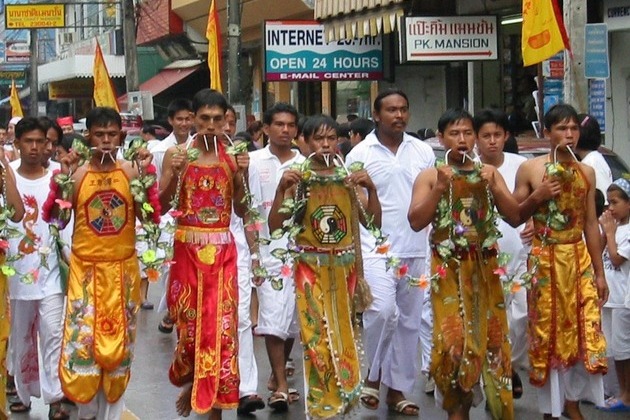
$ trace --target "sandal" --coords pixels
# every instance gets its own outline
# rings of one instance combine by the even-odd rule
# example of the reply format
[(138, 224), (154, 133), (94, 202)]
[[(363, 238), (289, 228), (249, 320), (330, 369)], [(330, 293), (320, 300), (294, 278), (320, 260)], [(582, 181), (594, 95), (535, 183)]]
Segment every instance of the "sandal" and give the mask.
[(255, 394), (253, 395), (249, 395), (245, 397), (240, 398), (237, 410), (237, 415), (248, 415), (252, 413), (257, 410), (263, 409), (265, 408), (265, 404), (261, 398)]
[(7, 379), (6, 383), (5, 392), (7, 396), (15, 396), (17, 395), (17, 391), (14, 379), (15, 378), (11, 375), (7, 375)]
[(512, 375), (512, 390), (513, 398), (515, 399), (519, 399), (522, 397), (523, 393), (523, 386), (522, 381), (519, 375), (516, 371), (517, 370), (513, 370)]
[(360, 400), (361, 404), (366, 408), (370, 410), (376, 410), (378, 407), (380, 402), (379, 389), (374, 388), (366, 386), (364, 386), (361, 391)]
[(288, 409), (288, 394), (280, 391), (276, 391), (271, 394), (268, 400), (268, 406), (276, 412), (286, 412)]
[(140, 305), (142, 310), (153, 310), (154, 308), (154, 304), (148, 301), (145, 301)]
[(70, 418), (69, 413), (64, 410), (60, 401), (56, 402), (49, 405), (49, 409), (48, 418), (50, 420), (66, 420)]
[(26, 413), (30, 411), (31, 410), (31, 406), (30, 402), (28, 406), (27, 406), (20, 401), (12, 403), (9, 406), (9, 410), (13, 413)]
[(158, 330), (163, 333), (168, 334), (172, 333), (173, 332), (174, 324), (171, 319), (167, 314), (160, 322), (158, 326)]
[(298, 390), (294, 388), (289, 388), (288, 391), (288, 399), (290, 403), (292, 403), (298, 401), (300, 397), (300, 394)]
[(289, 358), (286, 362), (285, 367), (286, 377), (289, 378), (293, 377), (295, 372), (295, 364), (293, 360), (294, 359)]
[(388, 406), (389, 410), (397, 413), (402, 415), (411, 416), (419, 416), (420, 407), (415, 403), (409, 400), (403, 399), (397, 403)]

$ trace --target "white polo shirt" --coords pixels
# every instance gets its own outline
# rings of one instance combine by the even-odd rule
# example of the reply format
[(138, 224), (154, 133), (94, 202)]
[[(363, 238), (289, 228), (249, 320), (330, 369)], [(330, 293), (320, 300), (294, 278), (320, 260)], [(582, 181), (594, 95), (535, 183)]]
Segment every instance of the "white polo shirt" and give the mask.
[[(162, 140), (150, 150), (153, 156), (152, 162), (156, 168), (158, 183), (161, 178), (163, 162), (166, 151), (171, 147), (178, 145), (175, 135), (171, 132), (167, 137)], [(187, 142), (193, 137), (189, 134)]]
[[(390, 253), (400, 258), (426, 257), (427, 229), (415, 233), (411, 228), (407, 216), (410, 205), (414, 181), (421, 171), (432, 166), (435, 160), (435, 155), (432, 149), (428, 144), (404, 133), (403, 140), (395, 154), (380, 143), (374, 130), (366, 138), (351, 150), (346, 159), (348, 165), (354, 162), (362, 162), (375, 185), (382, 210), (382, 230), (391, 244)], [(362, 252), (364, 258), (377, 257), (385, 257), (375, 253), (375, 241), (373, 237), (365, 228), (361, 227)]]
[[(268, 220), (271, 209), (279, 182), (285, 170), (289, 169), (294, 164), (304, 163), (305, 159), (298, 151), (293, 151), (294, 155), (291, 159), (283, 163), (274, 155), (271, 152), (268, 145), (265, 148), (250, 152), (249, 184), (251, 192), (253, 195), (259, 212), (264, 219)], [(278, 240), (274, 240), (268, 246), (260, 245), (261, 261), (267, 270), (272, 272), (281, 268), (281, 261), (274, 257), (270, 254), (273, 249), (280, 248), (286, 249), (287, 245), (286, 237)], [(270, 238), (270, 234), (268, 224), (264, 222), (262, 229), (259, 233), (261, 238)]]

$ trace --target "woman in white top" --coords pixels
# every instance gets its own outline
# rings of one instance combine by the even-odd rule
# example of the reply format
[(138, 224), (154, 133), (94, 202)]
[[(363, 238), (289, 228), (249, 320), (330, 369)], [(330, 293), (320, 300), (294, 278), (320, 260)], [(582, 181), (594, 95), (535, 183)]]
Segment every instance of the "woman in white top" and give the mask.
[(594, 116), (586, 114), (579, 114), (580, 128), (580, 135), (576, 149), (576, 153), (584, 164), (591, 166), (595, 170), (596, 182), (596, 188), (602, 192), (605, 197), (609, 185), (613, 182), (611, 169), (603, 156), (598, 150), (602, 142), (600, 126)]

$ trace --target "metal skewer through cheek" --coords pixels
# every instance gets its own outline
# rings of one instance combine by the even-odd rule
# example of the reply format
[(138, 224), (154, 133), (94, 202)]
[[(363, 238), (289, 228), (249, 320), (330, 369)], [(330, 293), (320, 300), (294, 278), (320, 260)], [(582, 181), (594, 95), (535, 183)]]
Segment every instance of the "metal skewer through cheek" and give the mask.
[[(553, 156), (554, 162), (554, 164), (558, 163), (557, 158), (557, 153), (558, 149), (562, 146), (559, 144), (555, 147)], [(579, 162), (571, 147), (567, 146), (565, 146), (565, 149), (568, 150), (573, 159), (577, 162)]]
[[(466, 152), (462, 152), (458, 151), (462, 157), (461, 163), (465, 163), (466, 159), (468, 159), (472, 162), (474, 163), (476, 161)], [(448, 158), (449, 154), (454, 150), (452, 149), (448, 149), (445, 154), (445, 160), (448, 165)]]

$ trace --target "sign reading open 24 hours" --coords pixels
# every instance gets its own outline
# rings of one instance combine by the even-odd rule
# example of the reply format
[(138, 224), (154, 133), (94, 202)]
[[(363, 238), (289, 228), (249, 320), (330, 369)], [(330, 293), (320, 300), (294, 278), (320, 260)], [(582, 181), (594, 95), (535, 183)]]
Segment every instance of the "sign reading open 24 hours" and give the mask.
[(350, 40), (343, 40), (326, 42), (323, 25), (310, 21), (265, 21), (265, 81), (330, 81), (353, 80), (372, 80), (383, 79), (383, 67), (382, 44), (381, 36)]

